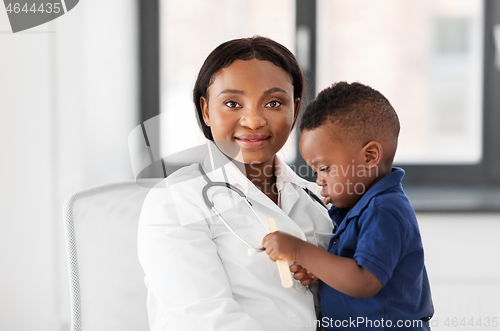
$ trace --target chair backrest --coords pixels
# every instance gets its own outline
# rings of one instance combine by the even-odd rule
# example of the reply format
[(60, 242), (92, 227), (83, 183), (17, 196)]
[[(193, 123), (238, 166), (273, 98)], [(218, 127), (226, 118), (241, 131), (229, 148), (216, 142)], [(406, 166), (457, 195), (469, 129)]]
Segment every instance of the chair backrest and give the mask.
[(143, 180), (141, 186), (134, 181), (110, 184), (78, 192), (65, 199), (64, 212), (70, 279), (72, 331), (108, 331), (113, 330), (128, 331), (149, 330), (146, 302), (147, 294), (143, 272), (137, 257), (137, 231), (140, 212), (145, 197), (153, 183), (159, 180)]

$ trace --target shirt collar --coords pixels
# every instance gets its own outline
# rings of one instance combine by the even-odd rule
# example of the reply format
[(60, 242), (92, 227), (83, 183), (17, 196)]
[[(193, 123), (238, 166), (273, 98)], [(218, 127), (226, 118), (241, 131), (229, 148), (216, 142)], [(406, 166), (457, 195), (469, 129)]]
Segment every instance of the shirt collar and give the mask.
[(393, 167), (391, 173), (390, 173), (382, 178), (372, 187), (367, 191), (350, 211), (348, 208), (338, 208), (333, 206), (329, 211), (330, 217), (340, 224), (344, 218), (352, 218), (360, 215), (362, 212), (370, 202), (373, 197), (385, 191), (390, 188), (401, 184), (402, 179), (405, 174), (404, 170), (400, 168)]

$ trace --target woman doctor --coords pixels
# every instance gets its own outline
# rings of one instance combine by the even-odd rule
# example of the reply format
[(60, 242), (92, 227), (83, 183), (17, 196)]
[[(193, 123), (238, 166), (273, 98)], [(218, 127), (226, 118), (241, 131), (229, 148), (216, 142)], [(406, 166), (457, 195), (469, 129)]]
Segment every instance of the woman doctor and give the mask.
[[(230, 183), (244, 193), (261, 219), (273, 217), (279, 230), (289, 232), (325, 249), (332, 232), (332, 225), (325, 208), (307, 194), (305, 188), (317, 193), (316, 185), (300, 178), (275, 154), (283, 147), (293, 128), (299, 111), (304, 81), (299, 65), (290, 51), (280, 44), (262, 36), (228, 41), (220, 45), (208, 56), (199, 73), (193, 93), (199, 123), (208, 141), (207, 155), (203, 162), (183, 168), (171, 175), (147, 195), (141, 215), (139, 229), (139, 258), (145, 272), (145, 280), (148, 287), (148, 310), (151, 330), (242, 331), (315, 330), (315, 309), (313, 292), (296, 280), (292, 288), (283, 288), (276, 264), (263, 253), (249, 256), (245, 243), (239, 240), (207, 206), (201, 193), (209, 181)], [(248, 243), (258, 247), (267, 232), (257, 217), (238, 195), (224, 187), (215, 187), (207, 191), (216, 208), (234, 231)]]

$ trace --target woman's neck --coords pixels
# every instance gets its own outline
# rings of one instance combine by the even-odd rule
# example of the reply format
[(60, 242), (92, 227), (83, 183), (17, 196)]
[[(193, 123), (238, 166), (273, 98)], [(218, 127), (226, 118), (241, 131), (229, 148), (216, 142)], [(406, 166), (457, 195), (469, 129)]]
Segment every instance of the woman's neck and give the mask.
[(258, 164), (245, 164), (244, 169), (246, 176), (255, 186), (267, 196), (275, 203), (278, 204), (278, 192), (276, 186), (276, 177), (275, 173), (274, 160), (272, 159), (266, 163)]

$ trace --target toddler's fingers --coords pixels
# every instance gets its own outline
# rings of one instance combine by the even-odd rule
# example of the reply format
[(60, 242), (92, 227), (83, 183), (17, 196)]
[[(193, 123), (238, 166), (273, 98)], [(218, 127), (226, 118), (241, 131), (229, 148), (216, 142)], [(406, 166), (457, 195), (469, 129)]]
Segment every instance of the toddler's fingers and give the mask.
[(271, 251), (267, 254), (269, 254), (269, 258), (273, 261), (274, 261), (274, 262), (278, 260), (278, 257), (276, 253), (274, 251), (274, 254), (272, 248)]
[(299, 280), (301, 280), (305, 278), (309, 278), (305, 272), (304, 272), (298, 271), (300, 272), (295, 272), (293, 275), (294, 279)]
[(310, 278), (303, 278), (305, 279), (301, 279), (300, 281), (303, 286), (307, 286), (311, 284), (314, 281)]
[(267, 246), (269, 242), (269, 237), (268, 239), (269, 234), (268, 234), (262, 239), (262, 243), (263, 247), (267, 247)]
[(295, 262), (291, 265), (290, 264), (290, 268), (289, 268), (291, 272), (296, 272), (302, 269), (303, 269), (302, 266)]

